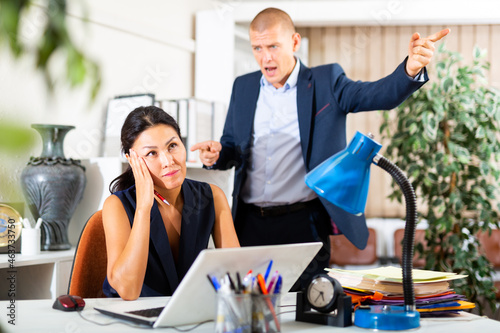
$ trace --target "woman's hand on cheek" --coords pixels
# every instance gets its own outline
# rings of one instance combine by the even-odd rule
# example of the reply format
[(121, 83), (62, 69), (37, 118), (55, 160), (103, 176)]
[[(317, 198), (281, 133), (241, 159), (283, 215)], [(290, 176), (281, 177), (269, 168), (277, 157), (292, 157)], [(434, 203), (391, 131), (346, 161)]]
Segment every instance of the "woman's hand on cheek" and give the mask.
[(130, 154), (127, 158), (130, 164), (134, 175), (136, 187), (136, 192), (137, 208), (141, 208), (141, 207), (149, 209), (152, 207), (154, 199), (154, 184), (149, 170), (146, 163), (143, 158), (138, 155), (134, 150), (130, 149)]

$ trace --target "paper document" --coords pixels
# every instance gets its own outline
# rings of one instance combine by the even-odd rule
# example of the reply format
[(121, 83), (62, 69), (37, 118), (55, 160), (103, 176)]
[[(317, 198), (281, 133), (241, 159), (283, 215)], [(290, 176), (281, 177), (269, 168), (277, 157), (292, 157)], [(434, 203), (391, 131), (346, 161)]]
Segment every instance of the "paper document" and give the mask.
[[(402, 282), (402, 268), (391, 266), (386, 266), (384, 267), (379, 267), (374, 269), (362, 270), (356, 270), (328, 269), (326, 270), (341, 274), (353, 275), (368, 279), (373, 279), (379, 281), (398, 282)], [(446, 281), (468, 277), (465, 275), (460, 275), (455, 273), (443, 272), (439, 272), (427, 270), (413, 269), (412, 272), (413, 283), (427, 283), (441, 281)]]

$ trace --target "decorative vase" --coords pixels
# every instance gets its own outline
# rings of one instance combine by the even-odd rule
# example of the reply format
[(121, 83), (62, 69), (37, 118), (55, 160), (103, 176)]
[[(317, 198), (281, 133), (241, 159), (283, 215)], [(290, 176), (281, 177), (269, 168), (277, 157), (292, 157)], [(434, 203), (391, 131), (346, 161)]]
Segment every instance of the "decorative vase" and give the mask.
[(81, 164), (80, 160), (66, 159), (63, 150), (63, 144), (65, 136), (75, 126), (34, 124), (31, 127), (38, 131), (42, 138), (43, 144), (43, 150), (40, 157), (32, 157), (23, 170), (21, 176), (22, 189), (31, 213), (35, 219), (41, 218), (43, 222), (41, 226), (41, 250), (63, 250), (70, 249), (71, 245), (68, 240), (68, 225), (77, 205), (82, 198), (86, 182), (85, 169)]

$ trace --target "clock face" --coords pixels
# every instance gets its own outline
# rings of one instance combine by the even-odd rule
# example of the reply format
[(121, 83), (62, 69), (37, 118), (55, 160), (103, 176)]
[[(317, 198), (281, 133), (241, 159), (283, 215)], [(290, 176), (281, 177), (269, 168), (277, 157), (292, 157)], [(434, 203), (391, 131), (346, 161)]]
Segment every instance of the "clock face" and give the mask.
[(316, 309), (320, 308), (324, 308), (328, 306), (332, 301), (336, 295), (334, 291), (334, 285), (332, 281), (325, 277), (321, 276), (312, 280), (308, 288), (307, 293), (307, 297), (310, 304)]

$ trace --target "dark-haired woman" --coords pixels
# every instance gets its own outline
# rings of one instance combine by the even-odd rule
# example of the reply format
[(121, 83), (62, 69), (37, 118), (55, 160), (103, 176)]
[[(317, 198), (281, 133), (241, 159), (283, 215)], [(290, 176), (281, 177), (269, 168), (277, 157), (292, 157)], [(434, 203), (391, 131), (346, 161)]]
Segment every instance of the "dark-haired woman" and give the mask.
[(106, 199), (103, 208), (103, 219), (108, 257), (107, 276), (103, 286), (104, 293), (108, 296), (118, 296), (127, 300), (132, 300), (142, 296), (168, 296), (172, 294), (201, 250), (207, 247), (211, 234), (216, 247), (235, 247), (239, 246), (227, 200), (222, 190), (217, 186), (186, 179), (186, 150), (181, 140), (180, 130), (175, 120), (160, 108), (150, 106), (137, 108), (129, 114), (124, 123), (121, 133), (122, 149), (129, 163), (127, 171), (113, 181), (110, 187), (113, 194)]

